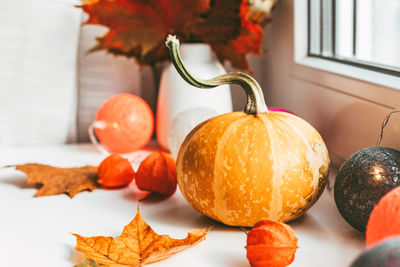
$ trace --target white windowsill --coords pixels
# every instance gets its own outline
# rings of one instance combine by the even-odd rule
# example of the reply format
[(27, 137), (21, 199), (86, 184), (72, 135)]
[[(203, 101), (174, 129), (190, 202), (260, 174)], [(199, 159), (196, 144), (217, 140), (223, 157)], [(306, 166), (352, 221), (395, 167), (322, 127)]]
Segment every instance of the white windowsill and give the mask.
[(382, 86), (398, 90), (400, 90), (400, 78), (392, 75), (353, 66), (324, 59), (312, 57), (304, 57), (295, 61), (296, 63), (304, 65), (310, 67), (330, 72), (341, 75)]
[(400, 106), (400, 78), (368, 70), (326, 60), (317, 58), (312, 58), (308, 57), (296, 61), (291, 72), (291, 76), (296, 79), (303, 80), (311, 83), (320, 85), (328, 89), (336, 91), (373, 103), (392, 109)]

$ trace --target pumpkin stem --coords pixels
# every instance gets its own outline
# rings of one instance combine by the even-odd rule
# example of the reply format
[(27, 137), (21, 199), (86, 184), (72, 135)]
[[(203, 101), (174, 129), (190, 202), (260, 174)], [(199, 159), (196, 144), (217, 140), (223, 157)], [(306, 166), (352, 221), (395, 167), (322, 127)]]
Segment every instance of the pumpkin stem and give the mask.
[(191, 85), (203, 89), (209, 89), (225, 84), (237, 84), (245, 89), (247, 97), (247, 103), (244, 111), (245, 113), (255, 115), (259, 113), (267, 113), (268, 109), (265, 103), (262, 90), (256, 80), (246, 73), (238, 72), (232, 72), (224, 74), (208, 80), (204, 80), (193, 77), (186, 69), (179, 54), (179, 40), (175, 36), (169, 35), (167, 38), (166, 44), (169, 49), (172, 62), (183, 79)]

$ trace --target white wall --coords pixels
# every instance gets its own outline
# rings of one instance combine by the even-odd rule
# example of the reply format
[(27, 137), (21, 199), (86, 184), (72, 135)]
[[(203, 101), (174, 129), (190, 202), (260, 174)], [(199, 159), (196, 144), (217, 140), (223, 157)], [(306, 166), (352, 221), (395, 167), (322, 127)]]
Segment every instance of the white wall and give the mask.
[(0, 7), (0, 147), (14, 146), (41, 145), (52, 143), (61, 143), (75, 140), (75, 119), (74, 114), (76, 107), (76, 65), (77, 45), (79, 36), (77, 30), (80, 26), (81, 12), (75, 8), (72, 0), (0, 0)]

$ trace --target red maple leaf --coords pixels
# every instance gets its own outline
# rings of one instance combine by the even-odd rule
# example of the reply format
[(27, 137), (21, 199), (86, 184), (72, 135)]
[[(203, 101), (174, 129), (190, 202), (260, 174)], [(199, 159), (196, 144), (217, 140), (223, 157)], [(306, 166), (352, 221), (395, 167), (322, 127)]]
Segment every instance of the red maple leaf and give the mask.
[(104, 36), (97, 38), (98, 44), (91, 50), (106, 50), (114, 54), (136, 58), (140, 64), (154, 64), (168, 59), (169, 55), (164, 43), (167, 34), (174, 34), (183, 42), (201, 42), (210, 44), (221, 62), (226, 60), (231, 61), (233, 67), (245, 70), (250, 70), (245, 56), (250, 53), (259, 54), (262, 41), (262, 29), (247, 18), (250, 11), (246, 0), (94, 0), (82, 0), (84, 4), (80, 7), (90, 16), (86, 24), (98, 24), (106, 26), (110, 29)]

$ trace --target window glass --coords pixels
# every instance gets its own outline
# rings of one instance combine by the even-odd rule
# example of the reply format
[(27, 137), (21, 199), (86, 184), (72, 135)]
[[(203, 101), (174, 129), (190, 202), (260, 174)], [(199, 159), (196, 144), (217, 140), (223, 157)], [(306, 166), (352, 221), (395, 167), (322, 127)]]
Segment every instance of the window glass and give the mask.
[(400, 0), (309, 0), (309, 54), (311, 55), (346, 61), (370, 66), (374, 66), (378, 68), (400, 71)]

